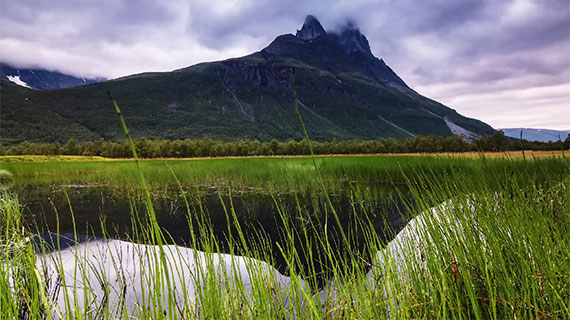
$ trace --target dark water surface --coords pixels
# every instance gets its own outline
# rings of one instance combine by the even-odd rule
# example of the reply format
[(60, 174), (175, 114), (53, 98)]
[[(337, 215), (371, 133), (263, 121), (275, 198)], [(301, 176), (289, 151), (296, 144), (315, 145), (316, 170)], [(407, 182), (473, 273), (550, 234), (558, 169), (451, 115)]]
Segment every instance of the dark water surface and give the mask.
[[(230, 232), (234, 243), (240, 241), (237, 225), (230, 214), (232, 206), (243, 234), (249, 243), (259, 242), (260, 233), (268, 244), (265, 260), (273, 260), (279, 270), (286, 273), (286, 264), (276, 244), (288, 243), (284, 239), (285, 226), (279, 213), (280, 210), (289, 222), (286, 227), (303, 235), (306, 229), (310, 236), (323, 231), (326, 222), (330, 243), (335, 251), (344, 247), (340, 239), (338, 228), (331, 214), (326, 214), (327, 206), (321, 193), (300, 194), (286, 193), (275, 195), (259, 193), (234, 193), (210, 191), (194, 193), (190, 198), (190, 214), (197, 234), (199, 221), (206, 221), (218, 243), (222, 252), (229, 252), (228, 240)], [(21, 187), (18, 191), (25, 219), (30, 227), (40, 233), (50, 232), (87, 234), (91, 237), (103, 237), (129, 240), (137, 238), (133, 226), (133, 217), (144, 216), (145, 207), (141, 197), (119, 193), (108, 186), (38, 184)], [(404, 207), (401, 193), (397, 196), (393, 186), (370, 186), (367, 190), (375, 191), (360, 197), (351, 196), (350, 188), (340, 194), (331, 194), (330, 197), (344, 230), (353, 246), (352, 251), (358, 250), (365, 259), (368, 255), (364, 235), (356, 226), (355, 220), (371, 224), (381, 239), (390, 240), (394, 232), (402, 227)], [(171, 237), (170, 242), (189, 247), (191, 241), (188, 208), (176, 187), (153, 200), (159, 226)], [(294, 242), (303, 265), (308, 259), (304, 254), (308, 242), (298, 237)], [(315, 265), (318, 272), (324, 271), (326, 266), (321, 257), (312, 257), (319, 260)], [(322, 253), (322, 249), (315, 247), (312, 255)]]

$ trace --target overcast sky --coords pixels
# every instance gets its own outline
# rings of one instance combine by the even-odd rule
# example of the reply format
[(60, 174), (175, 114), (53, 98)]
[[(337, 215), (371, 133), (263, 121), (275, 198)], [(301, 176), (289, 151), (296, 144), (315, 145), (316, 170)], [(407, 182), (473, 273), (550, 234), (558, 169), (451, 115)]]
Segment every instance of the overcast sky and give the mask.
[(317, 16), (326, 30), (334, 30), (347, 21), (354, 21), (369, 40), (373, 53), (382, 59), (414, 89), (420, 93), (443, 103), (464, 115), (482, 120), (494, 127), (542, 127), (556, 129), (570, 129), (570, 0), (467, 0), (463, 1), (435, 0), (334, 0), (330, 1), (306, 0), (68, 0), (0, 0), (0, 60), (22, 67), (37, 66), (79, 76), (111, 78), (148, 71), (168, 71), (198, 63), (245, 55), (260, 50), (280, 34), (293, 33), (300, 28), (307, 13)]

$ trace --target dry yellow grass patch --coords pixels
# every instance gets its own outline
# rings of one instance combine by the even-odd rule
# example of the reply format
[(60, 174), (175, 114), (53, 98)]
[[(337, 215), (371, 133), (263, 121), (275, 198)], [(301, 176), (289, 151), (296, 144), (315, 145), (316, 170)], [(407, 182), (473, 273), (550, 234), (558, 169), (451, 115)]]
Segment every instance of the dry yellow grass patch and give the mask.
[(98, 156), (78, 156), (58, 155), (54, 156), (40, 155), (11, 155), (7, 156), (0, 156), (0, 162), (55, 162), (62, 161), (60, 162), (69, 161), (103, 161), (114, 160)]
[[(314, 155), (317, 157), (329, 157), (364, 156), (431, 156), (454, 157), (476, 158), (482, 155), (489, 158), (507, 158), (522, 159), (523, 155), (522, 151), (507, 151), (505, 152), (473, 152), (453, 153), (449, 152), (437, 153), (394, 153), (388, 154), (384, 153), (378, 154), (344, 154)], [(75, 162), (98, 161), (119, 161), (132, 160), (132, 158), (124, 159), (112, 158), (108, 158), (97, 156), (79, 156), (59, 155), (55, 156), (37, 155), (15, 155), (11, 156), (0, 156), (0, 162)], [(255, 156), (237, 156), (186, 158), (145, 158), (140, 160), (155, 160), (159, 159), (168, 160), (191, 160), (202, 159), (200, 160), (231, 158), (235, 159), (246, 158), (295, 158), (312, 157), (309, 155), (257, 155)], [(570, 151), (554, 150), (556, 151), (540, 151), (524, 150), (524, 156), (530, 159), (535, 158), (543, 158), (562, 157), (570, 154)]]

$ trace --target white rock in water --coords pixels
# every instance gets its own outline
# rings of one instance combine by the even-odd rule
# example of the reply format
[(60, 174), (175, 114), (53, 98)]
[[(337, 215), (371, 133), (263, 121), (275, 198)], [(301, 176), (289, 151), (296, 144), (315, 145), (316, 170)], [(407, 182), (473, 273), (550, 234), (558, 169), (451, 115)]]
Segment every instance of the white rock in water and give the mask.
[[(408, 222), (406, 226), (381, 250), (373, 258), (373, 267), (366, 275), (368, 282), (373, 289), (378, 285), (385, 298), (394, 301), (396, 300), (396, 293), (391, 291), (392, 287), (386, 287), (386, 281), (397, 283), (406, 283), (405, 273), (409, 271), (409, 267), (415, 266), (426, 267), (422, 251), (422, 245), (431, 241), (431, 237), (430, 232), (432, 225), (437, 226), (443, 225), (450, 226), (455, 229), (461, 229), (461, 222), (456, 220), (451, 213), (451, 210), (457, 209), (464, 210), (461, 204), (455, 204), (450, 200), (428, 210), (422, 212)], [(338, 302), (339, 296), (339, 291), (337, 282), (333, 280), (328, 283), (323, 290), (318, 293), (320, 300), (324, 302), (323, 305), (333, 305)], [(474, 205), (467, 200), (467, 207), (469, 211), (474, 212), (475, 210)], [(388, 272), (390, 273), (390, 280), (385, 279)], [(481, 239), (484, 243), (484, 236), (480, 234)], [(476, 221), (473, 221), (473, 226), (477, 226)]]
[[(273, 286), (286, 308), (291, 291), (291, 279), (283, 275), (265, 262), (251, 258), (215, 253), (208, 253), (172, 245), (163, 245), (166, 269), (160, 267), (160, 251), (158, 246), (139, 244), (116, 240), (89, 241), (38, 257), (38, 265), (40, 272), (44, 272), (50, 300), (53, 305), (51, 312), (54, 318), (68, 318), (70, 314), (79, 310), (91, 317), (103, 314), (103, 308), (108, 308), (111, 317), (120, 315), (125, 310), (128, 315), (135, 317), (140, 316), (144, 309), (168, 313), (169, 298), (173, 300), (178, 307), (195, 306), (205, 282), (214, 284), (220, 292), (227, 292), (227, 288), (241, 283), (247, 295), (251, 294), (252, 286), (260, 285)], [(165, 275), (159, 285), (155, 285), (157, 271), (163, 273), (167, 270), (171, 289), (169, 293)], [(158, 301), (148, 300), (151, 292), (153, 297), (163, 297)], [(305, 288), (304, 282), (300, 280), (301, 288)]]

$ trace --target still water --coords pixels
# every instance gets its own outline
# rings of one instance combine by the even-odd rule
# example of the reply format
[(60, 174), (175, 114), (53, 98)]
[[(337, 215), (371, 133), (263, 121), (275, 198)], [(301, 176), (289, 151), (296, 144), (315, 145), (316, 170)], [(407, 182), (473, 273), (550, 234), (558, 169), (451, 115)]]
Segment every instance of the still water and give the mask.
[[(238, 230), (240, 228), (248, 243), (252, 244), (264, 239), (265, 260), (271, 260), (280, 271), (287, 273), (285, 260), (276, 245), (287, 243), (285, 234), (288, 230), (296, 234), (294, 245), (300, 254), (301, 265), (307, 265), (306, 245), (305, 233), (315, 246), (312, 251), (318, 255), (323, 250), (316, 245), (316, 237), (326, 232), (332, 249), (336, 251), (343, 248), (338, 229), (322, 192), (302, 194), (288, 193), (273, 194), (258, 192), (233, 192), (212, 190), (187, 193), (188, 207), (178, 187), (173, 187), (152, 200), (159, 225), (168, 236), (169, 242), (191, 247), (190, 218), (193, 224), (199, 250), (200, 246), (199, 224), (207, 226), (219, 246), (218, 251), (229, 253), (229, 238), (236, 244), (240, 241)], [(35, 184), (21, 187), (17, 190), (26, 222), (33, 231), (43, 232), (76, 233), (97, 238), (102, 237), (140, 241), (136, 236), (138, 229), (132, 227), (135, 217), (144, 216), (145, 206), (141, 196), (120, 192), (104, 185), (77, 185)], [(373, 192), (359, 198), (349, 191), (330, 194), (331, 202), (337, 213), (343, 229), (353, 246), (351, 250), (358, 250), (365, 259), (368, 255), (364, 234), (356, 221), (372, 227), (381, 240), (388, 241), (403, 224), (405, 189), (398, 192), (390, 186), (367, 186)], [(326, 264), (321, 257), (313, 257), (313, 263), (318, 272), (326, 270)], [(232, 207), (236, 217), (232, 218)]]

